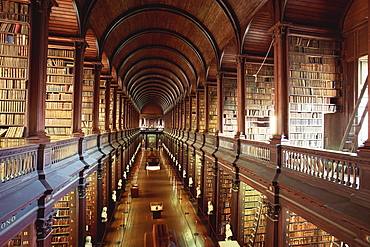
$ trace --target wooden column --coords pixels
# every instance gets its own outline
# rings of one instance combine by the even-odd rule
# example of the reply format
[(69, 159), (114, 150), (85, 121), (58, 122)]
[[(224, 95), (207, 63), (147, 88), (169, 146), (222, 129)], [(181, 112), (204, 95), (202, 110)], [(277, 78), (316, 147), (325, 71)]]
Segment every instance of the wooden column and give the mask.
[(93, 129), (92, 130), (94, 134), (98, 134), (100, 133), (99, 124), (99, 111), (100, 91), (100, 79), (102, 64), (100, 63), (95, 63), (94, 66), (94, 82), (93, 101), (93, 115), (92, 113), (93, 120), (92, 125)]
[(186, 117), (187, 119), (186, 112), (186, 99), (183, 99), (182, 104), (182, 109), (183, 115), (182, 122), (183, 120), (182, 125), (182, 131), (186, 131)]
[(209, 131), (209, 98), (209, 84), (207, 83), (205, 83), (204, 100), (204, 122), (205, 120), (204, 127), (205, 125), (203, 133), (208, 133)]
[(189, 123), (189, 130), (187, 131), (191, 132), (193, 128), (192, 118), (193, 114), (192, 109), (192, 104), (194, 104), (194, 97), (193, 95), (189, 95), (189, 118), (190, 116)]
[(73, 95), (73, 108), (72, 115), (73, 113), (72, 122), (72, 133), (73, 137), (80, 137), (84, 135), (81, 128), (82, 110), (82, 89), (83, 83), (84, 61), (84, 55), (86, 46), (86, 42), (82, 39), (78, 39), (80, 40), (75, 40), (74, 66), (74, 72)]
[(237, 109), (237, 132), (235, 137), (238, 138), (245, 138), (245, 115), (246, 101), (246, 97), (245, 70), (245, 64), (246, 58), (242, 56), (238, 55), (236, 58), (237, 66), (237, 104), (238, 102)]
[(127, 116), (127, 98), (125, 97), (123, 97), (122, 102), (123, 118), (122, 125), (124, 130), (127, 129), (127, 118), (126, 120)]
[(273, 33), (274, 43), (274, 68), (275, 102), (276, 131), (273, 135), (271, 142), (277, 144), (286, 138), (289, 134), (289, 88), (287, 64), (288, 63), (286, 47), (287, 47), (286, 42), (287, 37), (286, 32), (286, 26), (278, 22), (274, 27), (270, 29)]
[(109, 78), (106, 80), (105, 95), (105, 130), (106, 132), (110, 132), (111, 130), (109, 126), (110, 120), (111, 122), (110, 115), (110, 96), (111, 82), (111, 78)]
[(45, 117), (46, 85), (47, 64), (48, 44), (48, 37), (49, 23), (51, 8), (57, 4), (55, 0), (47, 0), (43, 1), (35, 0), (31, 0), (31, 26), (36, 28), (31, 28), (30, 35), (31, 39), (29, 40), (30, 44), (29, 67), (29, 74), (27, 112), (33, 114), (27, 114), (28, 118), (27, 120), (28, 132), (27, 138), (29, 143), (37, 143), (50, 141), (50, 137), (46, 136), (45, 127)]
[(79, 224), (77, 224), (78, 226), (78, 246), (84, 246), (86, 235), (86, 189), (87, 183), (86, 185), (85, 179), (80, 177), (80, 181), (83, 183), (78, 186), (78, 218)]
[(119, 104), (118, 108), (119, 112), (119, 124), (118, 128), (121, 132), (123, 129), (123, 116), (122, 118), (123, 114), (123, 94), (121, 93), (118, 94), (119, 100)]
[(113, 101), (112, 118), (112, 129), (113, 131), (117, 131), (117, 86), (114, 86), (113, 91)]
[(217, 113), (217, 128), (216, 133), (223, 133), (223, 74), (221, 73), (217, 73)]

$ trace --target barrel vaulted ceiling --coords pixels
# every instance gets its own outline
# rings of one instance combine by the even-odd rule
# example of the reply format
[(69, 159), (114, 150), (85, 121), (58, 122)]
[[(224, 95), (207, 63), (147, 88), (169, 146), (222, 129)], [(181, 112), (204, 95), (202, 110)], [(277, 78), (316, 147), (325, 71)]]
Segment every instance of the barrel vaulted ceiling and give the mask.
[[(217, 71), (224, 71), (232, 74), (236, 72), (236, 54), (264, 58), (272, 42), (272, 37), (268, 30), (278, 21), (296, 23), (300, 25), (322, 26), (324, 22), (326, 27), (332, 29), (341, 29), (343, 18), (353, 0), (202, 0), (56, 0), (58, 5), (52, 8), (49, 31), (50, 41), (54, 37), (75, 38), (84, 38), (88, 44), (84, 60), (103, 64), (102, 76), (113, 76), (114, 81), (139, 110), (149, 103), (156, 103), (166, 112), (178, 102), (201, 88), (207, 83), (215, 83)], [(273, 51), (267, 55), (273, 58)]]

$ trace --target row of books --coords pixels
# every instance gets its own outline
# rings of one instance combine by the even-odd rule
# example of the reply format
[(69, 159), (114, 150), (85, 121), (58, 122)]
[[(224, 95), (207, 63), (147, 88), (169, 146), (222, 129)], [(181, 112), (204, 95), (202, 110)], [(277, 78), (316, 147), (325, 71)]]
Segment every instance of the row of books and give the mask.
[(9, 79), (0, 79), (0, 88), (5, 89), (26, 89), (26, 82), (25, 80)]
[[(269, 134), (270, 136), (271, 132), (270, 128), (246, 128), (246, 134)], [(266, 126), (261, 126), (264, 127), (269, 127), (269, 124), (266, 124)]]
[[(72, 103), (70, 102), (46, 102), (46, 109), (48, 110), (52, 109), (56, 109), (71, 110), (72, 108)], [(65, 114), (71, 114), (67, 111), (65, 111)], [(53, 114), (49, 111), (46, 112), (48, 112), (47, 114)], [(59, 112), (56, 114), (60, 114)], [(63, 114), (62, 112), (61, 114)], [(51, 115), (47, 115), (49, 116)]]
[(6, 129), (7, 128), (1, 128), (0, 131), (0, 137), (13, 138), (18, 138), (23, 137), (24, 130), (24, 126), (20, 126), (16, 127), (10, 127)]
[(48, 126), (67, 126), (65, 127), (71, 126), (72, 122), (72, 120), (70, 119), (52, 118), (51, 119), (47, 118), (45, 120), (45, 125)]
[[(0, 3), (0, 12), (3, 12), (3, 18), (1, 19), (9, 19), (19, 21), (27, 21), (28, 19), (29, 11), (29, 7), (27, 4), (6, 0), (1, 0)], [(24, 18), (20, 18), (19, 16), (24, 16)]]
[(334, 64), (325, 64), (313, 63), (309, 63), (295, 62), (293, 59), (292, 61), (294, 62), (290, 62), (290, 68), (296, 70), (302, 70), (320, 72), (325, 72), (342, 73), (342, 67)]
[(4, 67), (0, 67), (0, 77), (5, 78), (27, 78), (27, 70), (24, 68), (16, 68), (14, 67), (10, 68)]
[(324, 49), (341, 50), (340, 43), (336, 41), (321, 40), (317, 39), (306, 38), (295, 36), (290, 36), (289, 39), (289, 44), (292, 45), (306, 47), (319, 48)]
[(72, 101), (73, 97), (74, 96), (70, 93), (47, 93), (47, 95), (46, 99), (48, 100), (55, 101), (60, 101), (58, 100), (65, 101)]
[(23, 90), (15, 89), (0, 89), (0, 99), (17, 100), (25, 100), (26, 96), (26, 91), (22, 89)]
[(291, 45), (293, 46), (289, 46), (289, 52), (301, 53), (310, 54), (314, 54), (331, 55), (340, 55), (340, 50), (332, 49), (319, 48), (305, 47), (299, 46), (295, 46)]
[(89, 112), (93, 107), (93, 102), (90, 102), (90, 101), (83, 98), (82, 107), (82, 111), (84, 114), (84, 110), (87, 109)]
[(250, 140), (259, 141), (264, 141), (268, 140), (273, 136), (270, 134), (246, 134), (246, 139)]
[(274, 105), (274, 100), (272, 99), (253, 99), (247, 98), (246, 101), (246, 105)]
[(46, 127), (46, 132), (51, 135), (70, 135), (71, 133), (71, 128), (65, 127)]
[[(28, 36), (25, 34), (18, 34), (0, 33), (0, 45), (2, 46), (9, 47), (14, 46), (12, 47), (21, 46), (28, 46), (29, 40)], [(28, 47), (21, 47), (24, 48), (28, 49)], [(3, 54), (2, 52), (1, 54)]]
[(256, 88), (258, 87), (247, 87), (246, 89), (246, 93), (250, 93), (267, 94), (274, 94), (274, 88), (272, 87)]
[[(272, 108), (271, 110), (265, 109), (246, 109), (246, 116), (250, 117), (257, 116), (272, 116), (274, 115), (274, 111)], [(249, 106), (246, 107), (249, 108)]]
[(45, 113), (46, 117), (45, 115), (46, 118), (50, 118), (54, 120), (55, 121), (57, 121), (59, 119), (71, 118), (71, 111), (60, 111), (50, 110), (48, 109)]
[[(49, 48), (48, 51), (48, 56), (58, 57), (73, 58), (74, 56), (74, 50), (62, 49), (57, 49)], [(54, 61), (60, 60), (62, 59), (50, 59)], [(63, 63), (60, 61), (59, 61), (59, 62)]]
[(316, 80), (298, 79), (291, 79), (290, 81), (290, 85), (293, 86), (307, 87), (314, 88), (328, 88), (326, 89), (335, 88), (339, 88), (341, 87), (341, 83), (340, 81), (324, 80)]
[(292, 103), (291, 101), (290, 106), (291, 113), (292, 111), (305, 112), (321, 112), (325, 113), (336, 112), (340, 106), (336, 105), (332, 105), (326, 104), (328, 105), (320, 104), (308, 104), (301, 102), (303, 103)]
[(340, 74), (325, 72), (307, 71), (294, 70), (290, 70), (290, 77), (297, 78), (303, 78), (317, 80), (315, 79), (323, 80), (341, 81), (341, 76)]
[(316, 147), (316, 148), (324, 146), (323, 145), (323, 141), (321, 140), (294, 140), (292, 139), (289, 141), (290, 145), (301, 146), (312, 147)]
[(1, 21), (0, 24), (0, 32), (5, 33), (14, 33), (27, 34), (29, 33), (29, 29), (28, 25), (22, 25), (17, 23), (13, 23)]
[[(335, 57), (331, 56), (315, 55), (309, 55), (305, 54), (301, 53), (303, 54), (290, 54), (289, 57), (290, 61), (292, 61), (291, 65), (292, 64), (298, 63), (311, 64), (319, 64), (324, 65), (322, 64), (334, 65), (338, 66), (339, 60)], [(332, 71), (328, 71), (334, 73), (336, 70)]]
[(15, 67), (26, 68), (28, 65), (28, 59), (24, 58), (7, 57), (1, 56), (0, 57), (0, 66), (5, 67)]
[(0, 136), (0, 148), (7, 148), (20, 146), (25, 144), (25, 139), (23, 138), (1, 138)]
[(73, 92), (73, 86), (71, 84), (63, 85), (52, 85), (48, 84), (50, 85), (46, 85), (46, 91), (49, 92)]
[(294, 86), (290, 87), (290, 94), (300, 95), (311, 96), (321, 96), (336, 97), (340, 96), (340, 91), (337, 89), (333, 89), (331, 88), (327, 89), (323, 89), (304, 87), (292, 87)]
[(0, 125), (23, 125), (25, 120), (25, 115), (23, 114), (12, 114), (6, 113), (8, 114), (0, 114)]
[(5, 113), (24, 113), (25, 111), (26, 102), (24, 101), (4, 101), (0, 100), (0, 112)]
[(73, 82), (73, 78), (72, 76), (56, 75), (47, 75), (47, 83), (70, 84), (74, 83)]
[(73, 67), (57, 68), (59, 67), (48, 67), (47, 70), (47, 74), (49, 75), (53, 74), (61, 76), (59, 77), (66, 76), (73, 76)]
[(302, 133), (289, 133), (289, 136), (291, 140), (322, 140), (323, 136), (323, 133), (309, 133), (306, 132)]
[(263, 99), (264, 100), (270, 100), (274, 99), (274, 95), (273, 94), (269, 94), (253, 93), (246, 93), (246, 98), (250, 100), (250, 99), (257, 100)]
[(330, 97), (326, 97), (319, 95), (311, 95), (313, 96), (307, 95), (291, 95), (289, 98), (291, 103), (299, 103), (322, 104), (331, 104), (331, 102), (332, 102)]
[(291, 126), (289, 127), (289, 131), (290, 133), (299, 132), (307, 132), (305, 133), (312, 132), (310, 133), (315, 132), (322, 132), (323, 128), (322, 126), (301, 126), (297, 125), (299, 126)]
[(294, 126), (297, 125), (305, 125), (305, 126), (309, 125), (318, 126), (322, 126), (323, 122), (323, 119), (304, 119), (296, 118), (298, 119), (292, 118), (290, 118), (290, 124)]

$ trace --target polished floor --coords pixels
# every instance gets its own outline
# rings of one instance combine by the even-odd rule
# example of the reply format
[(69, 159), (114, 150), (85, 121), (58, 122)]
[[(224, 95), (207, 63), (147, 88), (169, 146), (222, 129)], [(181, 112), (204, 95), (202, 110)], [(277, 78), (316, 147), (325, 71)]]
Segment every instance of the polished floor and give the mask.
[[(166, 223), (169, 231), (173, 233), (175, 242), (177, 247), (205, 247), (217, 246), (217, 242), (208, 235), (209, 231), (208, 222), (204, 217), (200, 218), (197, 214), (197, 204), (190, 200), (188, 192), (185, 190), (181, 182), (177, 179), (166, 158), (163, 150), (159, 151), (153, 150), (160, 155), (161, 169), (156, 171), (148, 171), (145, 169), (146, 157), (152, 152), (148, 149), (143, 148), (131, 174), (131, 180), (126, 187), (126, 192), (122, 194), (117, 204), (113, 219), (110, 222), (105, 234), (103, 246), (147, 247), (153, 246), (144, 241), (146, 233), (151, 235), (154, 223)], [(163, 210), (159, 218), (153, 215), (150, 209), (150, 202), (159, 202), (163, 203)], [(139, 189), (138, 197), (135, 197), (135, 191), (130, 190), (133, 184), (137, 184)]]

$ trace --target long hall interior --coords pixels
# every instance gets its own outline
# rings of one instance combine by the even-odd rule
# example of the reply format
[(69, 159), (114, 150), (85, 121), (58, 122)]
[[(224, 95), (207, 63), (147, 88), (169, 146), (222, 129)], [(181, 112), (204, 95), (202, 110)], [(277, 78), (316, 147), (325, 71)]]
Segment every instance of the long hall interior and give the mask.
[(370, 0), (0, 0), (0, 247), (89, 247), (112, 246), (139, 247), (307, 247), (370, 247), (370, 145), (369, 102)]

